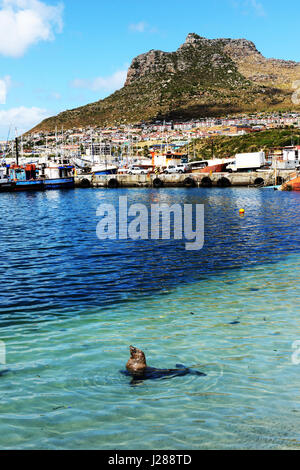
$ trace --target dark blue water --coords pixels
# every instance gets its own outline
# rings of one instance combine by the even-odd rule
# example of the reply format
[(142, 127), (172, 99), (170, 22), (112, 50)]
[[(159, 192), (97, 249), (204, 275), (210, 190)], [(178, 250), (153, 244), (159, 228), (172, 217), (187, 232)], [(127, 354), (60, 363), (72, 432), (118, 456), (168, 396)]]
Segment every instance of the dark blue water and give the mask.
[[(0, 267), (1, 279), (0, 302), (0, 363), (6, 349), (6, 363), (0, 366), (0, 404), (0, 449), (228, 449), (233, 448), (300, 449), (299, 415), (300, 411), (299, 366), (292, 361), (294, 341), (300, 340), (299, 307), (300, 193), (243, 188), (239, 189), (85, 190), (56, 191), (0, 195), (1, 220)], [(98, 241), (96, 208), (103, 202), (118, 205), (118, 197), (127, 195), (129, 203), (189, 203), (205, 205), (205, 244), (201, 251), (185, 251), (185, 240), (120, 240)], [(170, 380), (148, 381), (132, 388), (127, 377), (120, 373), (128, 359), (130, 343), (145, 350), (149, 365), (172, 368), (178, 362), (206, 373), (205, 377), (190, 375)], [(239, 217), (239, 208), (245, 208), (245, 217)]]
[[(2, 194), (0, 199), (1, 217), (0, 270), (2, 285), (0, 296), (1, 307), (0, 313), (27, 316), (32, 316), (71, 311), (93, 306), (103, 306), (170, 288), (183, 283), (189, 283), (229, 269), (239, 269), (252, 266), (256, 264), (277, 262), (286, 255), (300, 250), (300, 229), (298, 224), (300, 212), (300, 195), (296, 193), (289, 194), (267, 190), (243, 189), (210, 190), (200, 189), (182, 190), (178, 189), (157, 191), (132, 189), (119, 191), (91, 190), (59, 191), (39, 193)], [(139, 202), (148, 205), (156, 202), (205, 204), (205, 244), (203, 250), (187, 252), (184, 248), (184, 241), (147, 240), (137, 241), (98, 241), (95, 229), (100, 218), (96, 217), (96, 210), (99, 204), (105, 202), (118, 206), (119, 195), (127, 195), (129, 204)], [(245, 208), (246, 214), (243, 219), (237, 214), (240, 207)]]

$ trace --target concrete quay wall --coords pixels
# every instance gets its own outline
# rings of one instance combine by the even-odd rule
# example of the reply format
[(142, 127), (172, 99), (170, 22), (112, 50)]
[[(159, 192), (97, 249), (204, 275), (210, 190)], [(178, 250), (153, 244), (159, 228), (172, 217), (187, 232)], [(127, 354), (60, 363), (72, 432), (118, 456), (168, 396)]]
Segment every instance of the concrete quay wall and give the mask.
[[(274, 170), (268, 170), (266, 171), (232, 173), (187, 173), (183, 174), (135, 175), (120, 174), (114, 175), (78, 175), (75, 179), (76, 186), (81, 187), (86, 187), (119, 188), (153, 187), (157, 188), (164, 187), (240, 187), (249, 187), (270, 186), (275, 184), (275, 175)], [(288, 170), (277, 170), (277, 185), (289, 180), (294, 171)]]

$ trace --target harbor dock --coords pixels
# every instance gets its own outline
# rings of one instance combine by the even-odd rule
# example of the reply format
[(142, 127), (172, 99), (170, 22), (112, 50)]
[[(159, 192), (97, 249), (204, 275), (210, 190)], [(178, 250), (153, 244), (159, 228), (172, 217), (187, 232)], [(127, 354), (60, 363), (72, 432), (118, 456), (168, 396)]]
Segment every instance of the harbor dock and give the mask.
[(278, 170), (276, 176), (273, 169), (272, 170), (260, 171), (233, 173), (224, 172), (222, 173), (204, 173), (162, 174), (148, 174), (144, 175), (140, 174), (131, 175), (127, 174), (103, 175), (88, 174), (86, 175), (82, 174), (75, 177), (75, 186), (85, 188), (93, 187), (96, 188), (111, 188), (109, 189), (144, 187), (146, 188), (179, 187), (262, 187), (267, 186), (280, 185), (289, 180), (294, 171), (288, 170)]

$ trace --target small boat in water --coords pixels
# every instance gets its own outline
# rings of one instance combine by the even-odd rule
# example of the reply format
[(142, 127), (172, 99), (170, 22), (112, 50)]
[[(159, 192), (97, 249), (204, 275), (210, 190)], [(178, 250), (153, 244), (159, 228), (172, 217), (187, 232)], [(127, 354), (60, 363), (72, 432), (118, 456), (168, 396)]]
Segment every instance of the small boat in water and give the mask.
[(46, 164), (41, 164), (39, 171), (39, 177), (43, 182), (44, 189), (74, 188), (74, 166), (69, 164), (70, 163), (66, 160), (62, 161), (50, 161)]
[(60, 157), (56, 156), (52, 157), (45, 156), (39, 159), (38, 163), (27, 163), (19, 164), (19, 153), (18, 138), (15, 139), (16, 155), (16, 163), (9, 165), (7, 165), (3, 162), (0, 168), (0, 191), (43, 190), (65, 188), (73, 188), (75, 184), (74, 179), (74, 166), (70, 164), (70, 161), (61, 156)]
[(8, 167), (9, 173), (9, 180), (14, 184), (11, 188), (12, 191), (33, 190), (43, 190), (43, 181), (36, 178), (36, 168), (35, 164), (30, 164), (22, 166), (15, 164)]

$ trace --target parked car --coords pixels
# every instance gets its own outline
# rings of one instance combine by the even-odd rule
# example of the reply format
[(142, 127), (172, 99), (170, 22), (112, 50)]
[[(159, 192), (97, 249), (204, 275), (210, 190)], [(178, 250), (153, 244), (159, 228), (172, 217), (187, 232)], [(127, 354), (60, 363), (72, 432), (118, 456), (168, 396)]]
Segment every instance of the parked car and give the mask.
[(127, 173), (131, 175), (132, 174), (138, 175), (139, 174), (144, 175), (142, 174), (146, 175), (148, 172), (148, 170), (147, 169), (136, 166), (134, 166), (130, 168)]
[(186, 172), (189, 171), (189, 168), (187, 164), (179, 164), (177, 165), (169, 165), (164, 171), (165, 174), (178, 173), (180, 173), (181, 174)]

